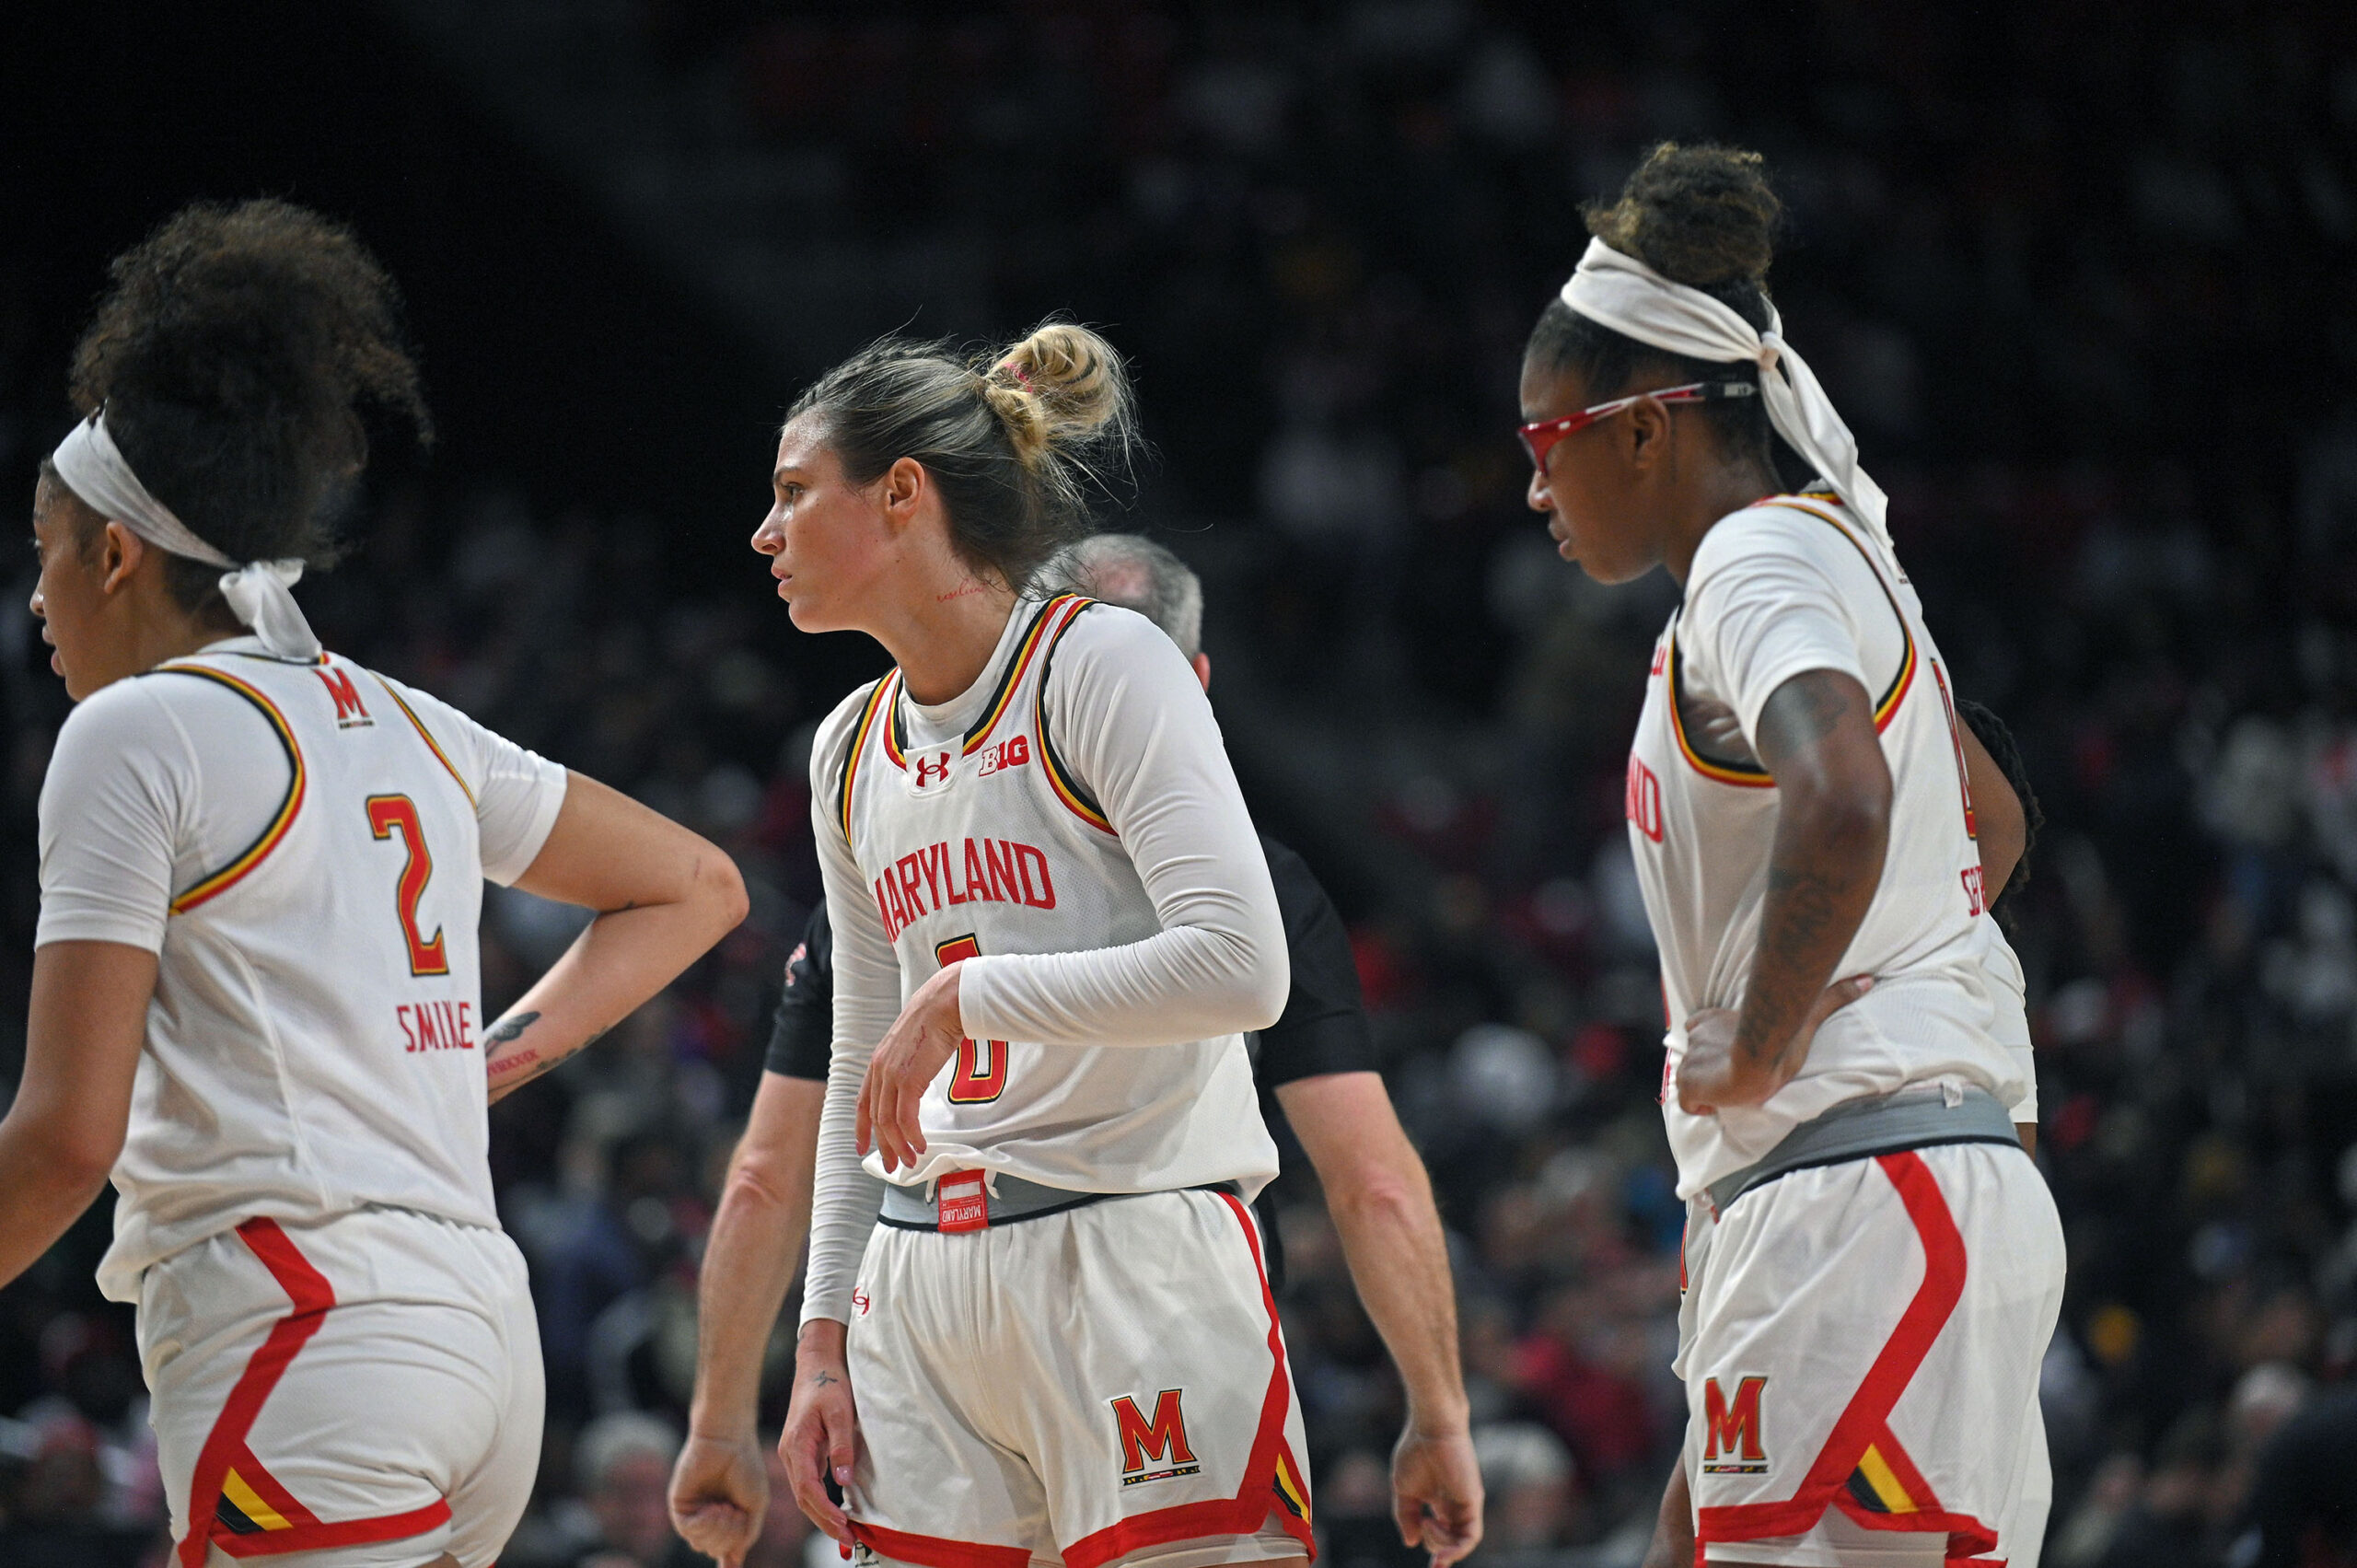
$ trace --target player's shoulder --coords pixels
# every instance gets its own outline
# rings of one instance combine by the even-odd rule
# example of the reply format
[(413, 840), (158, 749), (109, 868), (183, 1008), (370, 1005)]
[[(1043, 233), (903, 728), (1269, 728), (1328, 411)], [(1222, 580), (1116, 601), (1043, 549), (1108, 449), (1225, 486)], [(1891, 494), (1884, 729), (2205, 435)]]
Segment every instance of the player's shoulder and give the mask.
[[(1098, 600), (1084, 599), (1055, 632), (1054, 668), (1061, 674), (1078, 668), (1129, 668), (1171, 665), (1184, 668), (1185, 659), (1168, 635), (1150, 619), (1132, 610)], [(1051, 604), (1051, 617), (1064, 613)]]
[(1837, 502), (1806, 494), (1772, 496), (1725, 516), (1705, 534), (1693, 557), (1687, 584), (1689, 596), (1703, 583), (1724, 575), (1798, 570), (1843, 575), (1863, 562), (1853, 531), (1856, 526)]

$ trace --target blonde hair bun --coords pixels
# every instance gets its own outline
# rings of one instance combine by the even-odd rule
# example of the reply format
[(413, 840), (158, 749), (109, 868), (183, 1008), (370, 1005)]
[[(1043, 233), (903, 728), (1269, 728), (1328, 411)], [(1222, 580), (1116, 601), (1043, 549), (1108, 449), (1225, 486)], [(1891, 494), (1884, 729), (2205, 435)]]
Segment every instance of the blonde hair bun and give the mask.
[(1134, 416), (1127, 367), (1118, 351), (1097, 332), (1075, 323), (1050, 320), (995, 354), (985, 377), (987, 397), (1005, 425), (1012, 444), (1028, 467), (1055, 447), (1086, 447), (1106, 443), (1125, 444)]

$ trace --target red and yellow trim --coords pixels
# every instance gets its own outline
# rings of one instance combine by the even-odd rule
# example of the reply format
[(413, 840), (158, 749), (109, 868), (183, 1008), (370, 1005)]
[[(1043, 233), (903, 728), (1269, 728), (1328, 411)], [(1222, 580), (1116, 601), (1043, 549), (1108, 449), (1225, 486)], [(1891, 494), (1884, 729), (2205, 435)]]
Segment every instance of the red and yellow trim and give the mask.
[(411, 724), (429, 749), (453, 779), (471, 807), (476, 804), (475, 796), (460, 773), (413, 710), (384, 679), (371, 671), (379, 685)]
[(158, 667), (157, 673), (181, 674), (208, 679), (235, 691), (258, 707), (274, 729), (293, 772), (287, 793), (273, 819), (258, 838), (229, 864), (198, 881), (172, 900), (168, 907), (172, 914), (184, 914), (228, 890), (258, 867), (283, 841), (302, 807), (307, 792), (308, 779), (305, 762), (286, 719), (274, 703), (257, 688), (236, 677), (206, 666), (168, 664)]
[(852, 792), (859, 764), (878, 714), (897, 679), (898, 671), (876, 681), (859, 720), (853, 727), (839, 777), (837, 819), (847, 843), (852, 840)]
[(294, 1359), (337, 1304), (333, 1290), (274, 1220), (257, 1217), (237, 1226), (237, 1233), (287, 1294), (292, 1310), (273, 1326), (236, 1382), (199, 1453), (191, 1483), (188, 1533), (177, 1543), (176, 1555), (180, 1568), (202, 1568), (212, 1545), (238, 1559), (402, 1539), (432, 1529), (452, 1516), (446, 1498), (400, 1514), (336, 1522), (322, 1521), (279, 1482), (253, 1453), (247, 1441), (256, 1418)]
[[(1805, 502), (1820, 500), (1839, 504), (1839, 497), (1829, 492), (1806, 492), (1803, 497), (1777, 496), (1752, 503), (1754, 506), (1780, 506), (1812, 516), (1834, 527), (1866, 563), (1898, 622), (1904, 646), (1900, 668), (1874, 704), (1873, 716), (1877, 734), (1885, 732), (1916, 680), (1920, 656), (1903, 610), (1866, 546), (1836, 516)], [(1674, 632), (1670, 640), (1668, 669), (1671, 727), (1681, 755), (1695, 771), (1714, 781), (1738, 787), (1773, 788), (1773, 774), (1759, 765), (1716, 761), (1704, 756), (1692, 746), (1684, 728), (1678, 691), (1679, 659)]]
[(1060, 594), (1048, 599), (1036, 613), (987, 708), (967, 734), (962, 754), (972, 755), (981, 748), (998, 721), (1007, 711), (1027, 668), (1042, 645), (1050, 622), (1065, 605), (1084, 605), (1088, 601), (1074, 594)]
[(1118, 833), (1097, 803), (1074, 779), (1055, 749), (1049, 730), (1045, 710), (1045, 699), (1055, 646), (1083, 611), (1096, 601), (1066, 596), (1072, 607), (1047, 640), (1041, 676), (1035, 694), (1034, 722), (1040, 764), (1053, 793), (1061, 803), (1087, 824), (1109, 834)]

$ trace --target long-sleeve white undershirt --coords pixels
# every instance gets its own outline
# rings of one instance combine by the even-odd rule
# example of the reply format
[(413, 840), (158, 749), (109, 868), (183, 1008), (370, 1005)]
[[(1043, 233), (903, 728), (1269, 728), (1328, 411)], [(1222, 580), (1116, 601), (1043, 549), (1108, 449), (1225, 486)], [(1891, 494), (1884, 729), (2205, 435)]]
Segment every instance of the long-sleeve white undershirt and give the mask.
[[(1160, 1047), (1268, 1027), (1282, 1011), (1291, 982), (1281, 916), (1263, 855), (1205, 694), (1183, 657), (1157, 627), (1131, 612), (1101, 604), (1085, 610), (1058, 645), (1046, 692), (1047, 721), (1067, 771), (1097, 800), (1130, 857), (1162, 929), (1142, 941), (1060, 953), (989, 955), (966, 960), (958, 980), (961, 1022), (969, 1036), (1072, 1046)], [(881, 1185), (862, 1168), (853, 1140), (857, 1099), (868, 1061), (911, 991), (836, 816), (835, 788), (861, 703), (853, 699), (829, 718), (812, 752), (813, 819), (834, 932), (834, 1052), (820, 1130), (805, 1316), (848, 1319), (853, 1277), (880, 1201)], [(965, 697), (912, 714), (915, 723), (955, 733), (991, 691), (1032, 605), (1021, 602), (995, 656)]]

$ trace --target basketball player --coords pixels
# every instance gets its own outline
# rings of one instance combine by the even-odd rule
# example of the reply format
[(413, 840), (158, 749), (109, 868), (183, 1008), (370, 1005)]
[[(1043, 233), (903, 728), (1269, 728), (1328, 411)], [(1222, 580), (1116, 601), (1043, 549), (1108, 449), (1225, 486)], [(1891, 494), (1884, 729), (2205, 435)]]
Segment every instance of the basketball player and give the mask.
[(1021, 591), (1052, 551), (1086, 530), (1089, 468), (1120, 459), (1131, 423), (1124, 366), (1108, 343), (1079, 327), (1050, 323), (1007, 349), (970, 362), (939, 346), (885, 339), (827, 374), (799, 398), (777, 448), (773, 507), (755, 536), (800, 629), (868, 631), (896, 657), (896, 670), (850, 697), (820, 728), (812, 758), (813, 812), (833, 931), (835, 1041), (818, 1150), (805, 1317), (783, 1453), (799, 1503), (816, 1524), (874, 1558), (953, 1568), (1061, 1560), (1068, 1568), (1305, 1560), (1311, 1540), (1300, 1421), (1248, 1202), (1276, 1171), (1241, 1035), (1276, 1021), (1288, 992), (1282, 923), (1266, 865), (1201, 685), (1169, 640), (1141, 616), (1064, 594), (1042, 599)]
[[(1346, 931), (1328, 895), (1297, 854), (1261, 835), (1285, 931), (1292, 988), (1282, 1016), (1256, 1039), (1252, 1065), (1264, 1115), (1280, 1106), (1315, 1166), (1361, 1295), (1403, 1379), (1411, 1412), (1394, 1456), (1395, 1510), (1406, 1544), (1426, 1543), (1440, 1568), (1469, 1553), (1480, 1537), (1481, 1486), (1469, 1439), (1445, 1239), (1423, 1166), (1400, 1128), (1379, 1077)], [(761, 1353), (789, 1283), (807, 1226), (813, 1154), (832, 1041), (831, 935), (823, 899), (790, 961), (762, 1085), (715, 1218), (700, 1280), (699, 1369), (691, 1434), (674, 1476), (673, 1519), (690, 1543), (730, 1567), (758, 1534), (769, 1498), (754, 1433)], [(1195, 574), (1166, 548), (1135, 535), (1098, 534), (1062, 552), (1042, 571), (1041, 582), (1144, 614), (1172, 640), (1207, 689), (1212, 663), (1201, 648), (1202, 586)], [(1283, 1293), (1282, 1256), (1264, 1195), (1257, 1209), (1271, 1284)]]
[[(42, 898), (21, 1087), (0, 1129), (0, 1283), (22, 1272), (113, 1177), (120, 1201), (99, 1284), (110, 1298), (133, 1303), (180, 1568), (259, 1557), (293, 1568), (478, 1568), (492, 1562), (524, 1509), (540, 1457), (542, 1372), (522, 1258), (499, 1227), (487, 1166), (485, 1103), (549, 1068), (644, 1002), (742, 917), (742, 884), (718, 850), (619, 795), (546, 762), (430, 697), (321, 649), (288, 589), (331, 546), (328, 526), (366, 461), (357, 406), (373, 403), (425, 427), (391, 283), (349, 232), (283, 202), (188, 208), (113, 264), (113, 285), (75, 354), (72, 394), (85, 414), (43, 468), (33, 513), (41, 576), (30, 604), (75, 707), (58, 735), (39, 807)], [(604, 912), (502, 1022), (481, 1019), (476, 929), (486, 878)]]
[[(1665, 565), (1685, 592), (1657, 647), (1627, 784), (1631, 838), (1662, 959), (1670, 1028), (1664, 1109), (1689, 1212), (1678, 1368), (1689, 1394), (1686, 1457), (1698, 1561), (1716, 1564), (2035, 1562), (2049, 1487), (2035, 1385), (2061, 1299), (2063, 1249), (2053, 1205), (2008, 1116), (2030, 1086), (2005, 1040), (1969, 771), (1977, 745), (1956, 722), (1949, 676), (1889, 543), (1884, 494), (1859, 470), (1853, 439), (1782, 331), (1763, 287), (1777, 206), (1756, 155), (1663, 145), (1632, 176), (1618, 204), (1590, 214), (1595, 240), (1527, 346), (1520, 391), (1535, 471), (1530, 497), (1565, 556), (1605, 583)], [(1795, 494), (1778, 478), (1777, 438), (1821, 477)]]

